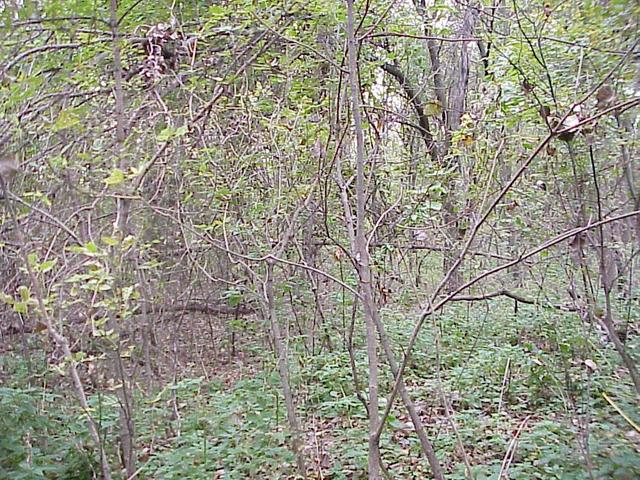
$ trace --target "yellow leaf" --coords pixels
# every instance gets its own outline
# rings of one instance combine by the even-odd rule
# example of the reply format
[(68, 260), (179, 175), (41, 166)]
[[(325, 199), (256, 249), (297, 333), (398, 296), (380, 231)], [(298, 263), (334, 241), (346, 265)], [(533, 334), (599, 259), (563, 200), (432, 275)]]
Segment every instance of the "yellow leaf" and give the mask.
[(438, 116), (442, 114), (443, 109), (441, 104), (437, 100), (433, 100), (426, 103), (424, 111), (427, 116)]

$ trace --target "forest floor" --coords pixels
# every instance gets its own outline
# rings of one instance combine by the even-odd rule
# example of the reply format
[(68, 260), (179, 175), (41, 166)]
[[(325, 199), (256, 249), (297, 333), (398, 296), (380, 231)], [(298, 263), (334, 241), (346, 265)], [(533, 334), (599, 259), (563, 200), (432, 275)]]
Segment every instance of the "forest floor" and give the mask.
[[(514, 315), (507, 301), (492, 309), (451, 309), (435, 319), (430, 332), (419, 338), (406, 382), (449, 479), (496, 478), (530, 479), (637, 478), (640, 474), (640, 413), (612, 347), (600, 341), (599, 332), (571, 314), (522, 308)], [(155, 324), (154, 358), (165, 359), (147, 373), (143, 365), (136, 373), (136, 448), (141, 479), (262, 478), (295, 478), (295, 462), (288, 445), (286, 416), (279, 380), (266, 337), (256, 341), (259, 320), (253, 316), (239, 320), (192, 315)], [(92, 478), (91, 470), (96, 468), (82, 416), (64, 378), (34, 346), (50, 346), (43, 334), (30, 334), (25, 338), (6, 339), (0, 362), (3, 394), (0, 403), (0, 427), (11, 433), (0, 446), (16, 457), (29, 448), (31, 461), (0, 471), (2, 478)], [(299, 340), (290, 342), (290, 374), (304, 434), (304, 448), (310, 479), (364, 479), (367, 460), (366, 410), (355, 394), (351, 363), (342, 338), (332, 338), (332, 350), (311, 351)], [(406, 411), (396, 401), (381, 441), (382, 460), (392, 479), (431, 478)], [(96, 394), (89, 399), (109, 445), (117, 444), (117, 401), (114, 395)], [(399, 356), (411, 329), (412, 312), (386, 311), (385, 317), (389, 335)], [(362, 339), (354, 338), (354, 362), (360, 379), (366, 378), (366, 353)], [(389, 391), (392, 379), (388, 373), (380, 377), (383, 397)], [(26, 366), (23, 348), (29, 348), (34, 362)], [(629, 351), (637, 353), (637, 340), (633, 339)], [(48, 472), (45, 476), (35, 475), (36, 467)], [(39, 378), (41, 383), (26, 382), (28, 378)]]

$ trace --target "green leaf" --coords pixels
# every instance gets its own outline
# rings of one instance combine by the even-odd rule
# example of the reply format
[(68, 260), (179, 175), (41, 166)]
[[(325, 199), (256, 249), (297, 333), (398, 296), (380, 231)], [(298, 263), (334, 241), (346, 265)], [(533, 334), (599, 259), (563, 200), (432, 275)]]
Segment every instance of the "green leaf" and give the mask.
[(209, 18), (218, 20), (227, 17), (229, 13), (228, 9), (222, 6), (218, 5), (213, 5), (208, 8), (207, 14), (208, 13)]
[(88, 252), (93, 253), (98, 253), (99, 250), (97, 246), (92, 242), (88, 242), (85, 246)]
[(29, 289), (25, 286), (20, 286), (19, 288), (18, 286), (18, 291), (19, 295), (22, 300), (27, 301), (30, 297), (30, 293)]
[(158, 141), (165, 142), (177, 138), (184, 136), (188, 131), (188, 126), (182, 126), (177, 129), (173, 127), (168, 127), (162, 130), (157, 136)]
[(229, 289), (224, 293), (223, 298), (227, 299), (228, 305), (232, 308), (234, 308), (240, 304), (243, 298), (242, 290), (234, 289)]
[(104, 180), (105, 184), (110, 186), (114, 186), (122, 183), (125, 179), (125, 173), (121, 170), (119, 168), (116, 168), (112, 169), (108, 178)]
[(0, 293), (0, 302), (2, 302), (9, 305), (13, 305), (14, 303), (14, 299), (9, 295), (5, 293), (1, 292)]
[(17, 313), (23, 314), (27, 314), (28, 312), (28, 306), (27, 302), (15, 302), (13, 305), (13, 310)]
[(62, 110), (58, 116), (53, 126), (53, 131), (56, 132), (66, 129), (79, 124), (81, 120), (77, 112), (73, 110)]
[(116, 246), (119, 242), (118, 240), (110, 236), (102, 236), (101, 239), (105, 244), (111, 247)]
[(36, 266), (38, 262), (38, 258), (36, 254), (34, 253), (29, 253), (27, 258), (28, 260), (29, 265), (32, 267), (36, 267)]
[(47, 272), (51, 270), (57, 263), (57, 259), (53, 259), (44, 262), (39, 265), (39, 271), (42, 272)]

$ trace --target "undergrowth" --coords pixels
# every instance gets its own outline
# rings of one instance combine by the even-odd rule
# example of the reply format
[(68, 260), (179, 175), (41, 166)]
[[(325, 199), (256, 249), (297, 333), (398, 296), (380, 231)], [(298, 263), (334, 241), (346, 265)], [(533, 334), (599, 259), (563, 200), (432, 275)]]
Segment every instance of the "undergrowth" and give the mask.
[[(617, 356), (595, 328), (585, 326), (576, 314), (520, 306), (516, 315), (511, 302), (493, 302), (490, 309), (457, 306), (436, 317), (419, 338), (406, 377), (406, 383), (450, 479), (496, 479), (502, 469), (513, 479), (574, 479), (593, 478), (631, 479), (640, 477), (640, 414)], [(295, 461), (290, 449), (285, 410), (272, 358), (264, 352), (260, 372), (241, 375), (235, 383), (187, 378), (145, 397), (136, 397), (136, 440), (140, 479), (194, 479), (295, 478)], [(0, 478), (9, 479), (99, 479), (96, 452), (86, 433), (85, 418), (74, 399), (49, 386), (48, 379), (56, 376), (41, 361), (35, 363), (42, 369), (37, 375), (13, 355), (2, 356), (2, 377), (8, 379), (0, 390)], [(367, 460), (365, 407), (356, 395), (349, 358), (337, 337), (334, 350), (312, 355), (295, 350), (291, 355), (291, 377), (304, 430), (305, 453), (316, 478), (347, 479), (364, 478)], [(407, 414), (396, 400), (381, 445), (383, 461), (392, 478), (409, 479), (430, 478)], [(113, 395), (92, 396), (90, 406), (108, 446), (118, 444), (117, 401)], [(398, 359), (409, 335), (412, 316), (404, 312), (385, 311), (383, 316)], [(361, 380), (366, 378), (366, 358), (362, 339), (355, 338), (355, 366)], [(381, 392), (389, 393), (393, 378), (381, 377)], [(633, 355), (637, 350), (637, 339), (631, 338), (626, 346)], [(108, 452), (115, 465), (117, 451)], [(471, 471), (465, 473), (465, 456)]]

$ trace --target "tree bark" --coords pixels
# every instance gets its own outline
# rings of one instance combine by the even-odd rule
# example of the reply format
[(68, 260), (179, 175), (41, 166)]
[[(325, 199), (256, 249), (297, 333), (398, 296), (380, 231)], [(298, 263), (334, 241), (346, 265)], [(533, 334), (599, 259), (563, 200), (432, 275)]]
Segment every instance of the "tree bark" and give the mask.
[[(136, 471), (135, 434), (133, 415), (134, 408), (130, 385), (130, 379), (126, 371), (122, 357), (119, 319), (110, 314), (110, 323), (115, 333), (115, 348), (110, 353), (113, 366), (113, 376), (119, 380), (120, 386), (116, 391), (119, 401), (120, 440), (123, 464), (128, 477), (132, 477)], [(118, 0), (110, 0), (110, 22), (112, 37), (114, 77), (115, 118), (116, 122), (116, 140), (114, 146), (114, 155), (117, 166), (121, 170), (125, 171), (127, 166), (122, 151), (126, 137), (124, 93), (120, 43), (120, 33), (118, 29)], [(128, 235), (130, 204), (131, 200), (125, 195), (119, 195), (116, 201), (116, 219), (114, 225), (114, 235), (123, 238)], [(113, 257), (113, 261), (116, 268), (123, 269), (125, 259), (121, 251), (116, 251)]]
[(283, 337), (279, 322), (276, 313), (273, 283), (274, 264), (273, 260), (267, 260), (267, 273), (264, 285), (264, 291), (267, 308), (267, 314), (271, 327), (278, 371), (283, 391), (288, 422), (292, 437), (291, 446), (296, 458), (296, 462), (299, 473), (306, 479), (306, 467), (301, 436), (301, 431), (296, 412), (295, 404), (292, 393), (289, 381), (288, 364), (288, 349), (286, 340)]
[(355, 34), (355, 25), (353, 0), (347, 0), (347, 8), (348, 16), (347, 27), (349, 63), (349, 79), (352, 111), (356, 143), (356, 224), (355, 241), (352, 246), (353, 256), (356, 260), (359, 279), (359, 291), (362, 298), (365, 320), (369, 369), (369, 438), (368, 479), (373, 480), (378, 480), (380, 476), (380, 457), (377, 433), (379, 421), (378, 385), (378, 363), (376, 331), (373, 316), (376, 309), (372, 292), (369, 253), (364, 231), (366, 218), (365, 164), (364, 135), (362, 120), (359, 84), (357, 76), (358, 64), (358, 55)]

